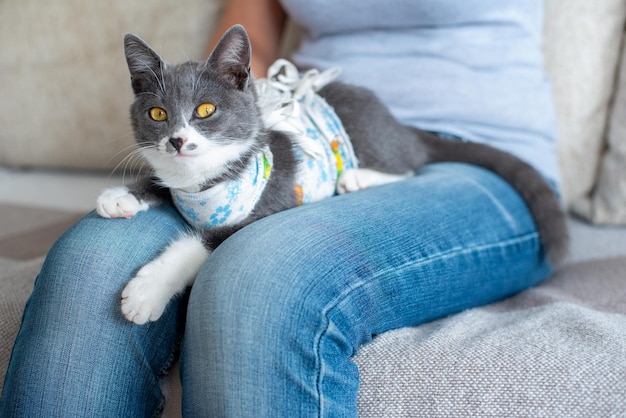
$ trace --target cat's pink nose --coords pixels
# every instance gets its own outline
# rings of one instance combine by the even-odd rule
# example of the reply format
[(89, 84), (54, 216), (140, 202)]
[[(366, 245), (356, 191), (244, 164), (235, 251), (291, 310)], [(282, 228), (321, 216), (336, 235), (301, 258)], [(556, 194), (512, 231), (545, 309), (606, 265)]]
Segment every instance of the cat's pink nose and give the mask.
[(171, 137), (168, 142), (177, 152), (179, 152), (186, 141), (186, 139), (185, 138), (177, 137)]

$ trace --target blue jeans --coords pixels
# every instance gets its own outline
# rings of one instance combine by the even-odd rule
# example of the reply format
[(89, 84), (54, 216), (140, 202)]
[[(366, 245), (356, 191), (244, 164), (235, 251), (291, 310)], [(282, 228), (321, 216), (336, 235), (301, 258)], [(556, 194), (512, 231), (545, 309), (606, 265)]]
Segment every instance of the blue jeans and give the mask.
[(277, 214), (250, 225), (229, 238), (213, 254), (196, 279), (188, 303), (185, 295), (172, 302), (160, 320), (141, 327), (123, 320), (119, 307), (120, 292), (133, 273), (187, 226), (171, 206), (152, 209), (130, 220), (104, 220), (91, 213), (65, 234), (51, 249), (28, 302), (7, 375), (0, 408), (1, 417), (136, 417), (157, 415), (163, 403), (157, 376), (167, 372), (182, 342), (181, 361), (184, 415), (191, 417), (279, 417), (356, 416), (358, 371), (351, 359), (360, 346), (386, 330), (419, 324), (507, 297), (539, 282), (551, 274), (533, 222), (522, 199), (502, 179), (482, 169), (464, 164), (445, 163), (428, 166), (418, 175), (406, 181), (334, 198)]

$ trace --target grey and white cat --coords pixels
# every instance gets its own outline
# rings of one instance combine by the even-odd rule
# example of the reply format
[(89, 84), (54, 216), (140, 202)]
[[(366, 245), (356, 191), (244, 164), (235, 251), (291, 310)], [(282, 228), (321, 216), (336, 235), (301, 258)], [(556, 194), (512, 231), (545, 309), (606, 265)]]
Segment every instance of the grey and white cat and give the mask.
[[(140, 269), (122, 292), (122, 312), (127, 319), (138, 324), (158, 320), (171, 298), (191, 285), (200, 268), (215, 248), (226, 238), (247, 224), (276, 212), (296, 206), (295, 175), (299, 160), (290, 134), (265, 128), (257, 104), (257, 94), (250, 70), (251, 46), (246, 32), (242, 26), (234, 26), (225, 33), (207, 61), (172, 65), (166, 62), (142, 40), (131, 34), (126, 35), (124, 45), (135, 99), (131, 107), (132, 126), (142, 155), (152, 168), (154, 175), (131, 186), (106, 189), (97, 200), (97, 213), (106, 218), (129, 217), (171, 199), (171, 191), (194, 193), (213, 188), (244, 175), (260, 153), (270, 154), (272, 161), (268, 177), (253, 207), (241, 220), (232, 225), (200, 228), (175, 240), (155, 259)], [(369, 90), (333, 81), (318, 93), (334, 108), (350, 138), (360, 167), (343, 171), (337, 183), (337, 193), (345, 193), (404, 179), (408, 173), (415, 173), (426, 163), (445, 161), (467, 162), (492, 170), (510, 183), (525, 200), (536, 222), (542, 241), (552, 262), (556, 262), (566, 253), (568, 236), (563, 212), (558, 198), (537, 171), (515, 157), (481, 144), (443, 140), (435, 135), (399, 124), (380, 101)]]

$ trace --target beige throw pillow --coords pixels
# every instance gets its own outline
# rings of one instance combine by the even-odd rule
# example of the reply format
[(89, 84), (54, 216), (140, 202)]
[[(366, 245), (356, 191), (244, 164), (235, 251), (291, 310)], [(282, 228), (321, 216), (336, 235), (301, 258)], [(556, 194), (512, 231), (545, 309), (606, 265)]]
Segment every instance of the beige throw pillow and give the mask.
[(626, 225), (626, 46), (625, 44), (618, 80), (617, 90), (608, 126), (607, 143), (601, 159), (599, 174), (595, 185), (588, 199), (579, 201), (575, 207), (575, 212), (597, 224), (621, 224)]
[(562, 175), (562, 191), (568, 206), (586, 201), (595, 183), (603, 147), (603, 141), (610, 102), (614, 89), (614, 84), (626, 14), (626, 3), (622, 0), (546, 0), (545, 29), (545, 51), (547, 71), (553, 82), (554, 96), (559, 124), (559, 138), (558, 153)]
[(33, 0), (0, 0), (0, 126), (0, 166), (71, 168), (110, 170), (118, 164), (134, 144), (129, 122), (128, 109), (132, 99), (129, 77), (123, 52), (123, 37), (126, 32), (133, 32), (145, 39), (168, 59), (175, 62), (202, 58), (215, 25), (222, 4), (222, 0), (192, 0), (181, 2), (174, 0), (160, 0), (140, 2), (122, 0), (102, 1), (65, 0), (52, 2)]

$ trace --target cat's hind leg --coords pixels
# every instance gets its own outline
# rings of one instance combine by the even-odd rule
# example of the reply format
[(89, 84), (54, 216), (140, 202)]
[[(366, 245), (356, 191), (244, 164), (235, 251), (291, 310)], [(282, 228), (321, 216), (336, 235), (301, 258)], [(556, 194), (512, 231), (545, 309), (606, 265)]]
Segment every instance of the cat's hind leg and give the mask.
[(121, 311), (128, 320), (140, 325), (150, 321), (156, 321), (162, 314), (171, 298), (180, 293), (192, 284), (201, 267), (211, 253), (204, 245), (202, 239), (198, 234), (185, 235), (173, 242), (156, 258), (141, 268), (136, 275), (126, 286), (122, 292)]
[(413, 175), (413, 173), (409, 173), (401, 175), (384, 173), (379, 171), (365, 168), (359, 168), (355, 169), (350, 169), (343, 172), (338, 180), (337, 191), (340, 194), (344, 194), (357, 191), (376, 186), (378, 186), (403, 180)]

